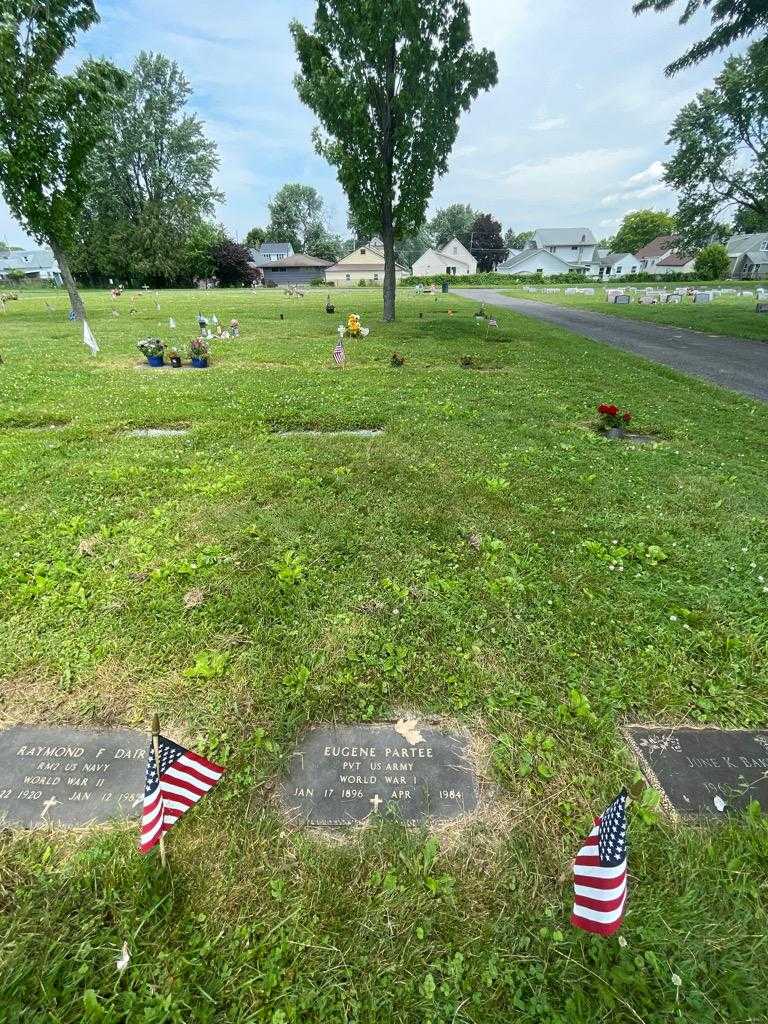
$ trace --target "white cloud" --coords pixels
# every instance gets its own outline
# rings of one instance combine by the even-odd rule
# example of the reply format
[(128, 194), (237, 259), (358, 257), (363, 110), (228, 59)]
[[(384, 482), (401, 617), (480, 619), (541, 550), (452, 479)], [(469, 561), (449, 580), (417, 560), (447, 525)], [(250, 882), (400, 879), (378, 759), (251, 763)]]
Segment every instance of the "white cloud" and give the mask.
[(660, 181), (664, 173), (664, 166), (661, 160), (655, 160), (648, 168), (633, 175), (626, 180), (626, 188), (630, 189), (650, 183), (654, 183)]
[(544, 119), (530, 126), (532, 131), (544, 132), (553, 130), (565, 126), (567, 122), (564, 117), (554, 117), (552, 118)]
[(633, 148), (621, 148), (616, 150), (606, 149), (583, 150), (542, 160), (517, 164), (510, 168), (504, 179), (506, 192), (532, 198), (549, 197), (553, 200), (561, 201), (569, 196), (574, 210), (582, 209), (584, 201), (605, 182), (607, 176), (613, 176), (620, 169), (638, 157), (638, 151)]

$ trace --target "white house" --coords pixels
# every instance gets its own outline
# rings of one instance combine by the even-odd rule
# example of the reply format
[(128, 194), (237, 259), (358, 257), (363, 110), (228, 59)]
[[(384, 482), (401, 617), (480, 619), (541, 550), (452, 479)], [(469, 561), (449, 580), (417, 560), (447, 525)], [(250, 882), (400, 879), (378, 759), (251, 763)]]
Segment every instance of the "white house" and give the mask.
[(768, 233), (734, 235), (727, 241), (726, 248), (730, 261), (730, 277), (743, 279), (750, 278), (768, 278)]
[(277, 262), (295, 255), (292, 244), (288, 242), (265, 242), (261, 244), (257, 253), (257, 257), (266, 262)]
[(21, 250), (5, 252), (0, 252), (0, 278), (7, 278), (9, 274), (14, 276), (21, 275), (27, 280), (51, 281), (56, 285), (61, 285), (62, 281), (60, 270), (51, 250), (45, 248), (38, 250)]
[(599, 270), (599, 276), (603, 279), (617, 279), (634, 275), (640, 272), (641, 262), (633, 255), (629, 253), (609, 253), (600, 259)]
[(598, 276), (600, 263), (596, 239), (589, 228), (557, 228), (553, 229), (537, 229), (519, 254), (511, 257), (497, 268), (497, 272), (519, 274), (539, 274), (546, 276), (570, 273)]
[(477, 261), (460, 241), (455, 237), (440, 249), (428, 248), (414, 263), (412, 267), (413, 276), (430, 276), (440, 274), (455, 276), (465, 276), (477, 273)]
[[(367, 243), (358, 247), (339, 261), (327, 267), (325, 271), (325, 280), (337, 286), (356, 285), (361, 281), (371, 284), (383, 284), (385, 268), (385, 259), (381, 239), (373, 238)], [(396, 281), (409, 276), (408, 268), (396, 263), (395, 270)]]

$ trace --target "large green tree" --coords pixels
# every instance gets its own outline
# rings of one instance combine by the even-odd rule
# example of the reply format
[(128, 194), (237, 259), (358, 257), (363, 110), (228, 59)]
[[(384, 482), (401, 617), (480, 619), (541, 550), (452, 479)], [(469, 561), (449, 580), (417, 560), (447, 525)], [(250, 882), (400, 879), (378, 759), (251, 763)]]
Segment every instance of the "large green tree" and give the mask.
[(267, 230), (270, 242), (290, 242), (296, 252), (304, 252), (308, 239), (315, 239), (325, 233), (325, 215), (323, 199), (314, 187), (298, 183), (288, 183), (281, 188), (269, 202), (270, 223)]
[(83, 274), (169, 285), (183, 280), (183, 258), (187, 237), (199, 222), (213, 213), (216, 203), (224, 198), (213, 182), (219, 161), (215, 144), (206, 137), (201, 120), (186, 109), (192, 88), (178, 65), (164, 55), (141, 52), (134, 62), (122, 100), (112, 113), (109, 134), (95, 147), (88, 165), (93, 187), (82, 218), (78, 250), (78, 265)]
[(472, 228), (469, 248), (477, 261), (479, 272), (486, 272), (493, 271), (498, 265), (506, 260), (510, 250), (505, 244), (502, 235), (500, 222), (493, 219), (492, 214), (478, 214)]
[(679, 191), (678, 223), (688, 248), (705, 244), (711, 239), (718, 215), (735, 209), (740, 220), (748, 215), (752, 222), (762, 223), (768, 220), (768, 41), (752, 44), (745, 55), (730, 58), (710, 89), (701, 92), (683, 108), (673, 124), (668, 141), (676, 148), (665, 169), (665, 180)]
[(667, 212), (650, 209), (644, 209), (630, 212), (624, 217), (618, 230), (610, 245), (615, 253), (636, 253), (658, 236), (674, 234), (676, 229), (675, 217)]
[(448, 243), (452, 238), (457, 237), (465, 247), (469, 247), (473, 224), (479, 214), (468, 204), (457, 203), (437, 210), (429, 224), (429, 228), (434, 240), (435, 247), (440, 248)]
[[(680, 0), (683, 6), (679, 24), (686, 25), (700, 10), (710, 10), (712, 31), (706, 38), (697, 42), (684, 54), (666, 68), (666, 75), (673, 75), (680, 70), (700, 62), (714, 53), (755, 32), (765, 33), (768, 29), (768, 3), (764, 0)], [(649, 10), (665, 12), (677, 4), (678, 0), (637, 0), (632, 7), (635, 15)]]
[(714, 243), (704, 248), (697, 254), (695, 262), (695, 274), (702, 280), (715, 280), (727, 277), (730, 265), (730, 261), (726, 248), (721, 244)]
[(318, 0), (312, 32), (296, 21), (291, 25), (300, 67), (295, 83), (301, 100), (316, 113), (325, 131), (315, 130), (316, 147), (334, 166), (359, 224), (369, 233), (380, 235), (384, 249), (384, 319), (391, 322), (395, 315), (395, 239), (408, 237), (422, 226), (436, 175), (443, 174), (458, 131), (459, 115), (481, 91), (491, 88), (497, 81), (497, 64), (493, 52), (473, 48), (466, 0)]
[(511, 227), (504, 233), (504, 244), (510, 249), (522, 250), (526, 244), (536, 233), (532, 230), (528, 230), (516, 233)]
[(93, 186), (88, 167), (90, 153), (109, 131), (108, 113), (124, 84), (124, 73), (105, 60), (86, 60), (68, 74), (59, 73), (59, 64), (80, 33), (99, 21), (93, 0), (2, 0), (0, 7), (0, 186), (11, 212), (37, 241), (49, 244), (57, 261), (76, 316), (84, 318), (85, 310), (69, 266), (68, 257), (84, 207)]
[(267, 233), (266, 229), (256, 226), (247, 231), (243, 244), (249, 248), (258, 249), (263, 242), (267, 240)]

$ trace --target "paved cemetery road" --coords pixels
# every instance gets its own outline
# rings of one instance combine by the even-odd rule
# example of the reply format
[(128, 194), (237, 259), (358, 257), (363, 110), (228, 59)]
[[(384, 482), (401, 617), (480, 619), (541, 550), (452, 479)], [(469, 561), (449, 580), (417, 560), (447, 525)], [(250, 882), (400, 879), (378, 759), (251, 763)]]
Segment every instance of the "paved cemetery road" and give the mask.
[(567, 307), (509, 297), (489, 289), (451, 289), (456, 295), (495, 306), (503, 307), (566, 329), (586, 337), (638, 355), (687, 374), (768, 402), (768, 342), (751, 341), (723, 336), (713, 337), (691, 330), (612, 316), (572, 307)]

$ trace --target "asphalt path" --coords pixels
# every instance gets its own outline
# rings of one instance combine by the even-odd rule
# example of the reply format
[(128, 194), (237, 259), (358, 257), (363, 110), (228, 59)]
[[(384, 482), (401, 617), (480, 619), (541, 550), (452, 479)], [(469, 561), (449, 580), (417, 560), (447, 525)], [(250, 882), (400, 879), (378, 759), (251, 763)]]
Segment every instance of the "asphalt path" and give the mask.
[(768, 342), (747, 340), (725, 336), (712, 336), (688, 329), (663, 325), (598, 313), (593, 311), (510, 297), (489, 289), (451, 288), (456, 295), (513, 311), (562, 328), (591, 339), (635, 354), (683, 373), (735, 391), (743, 395), (768, 402)]

